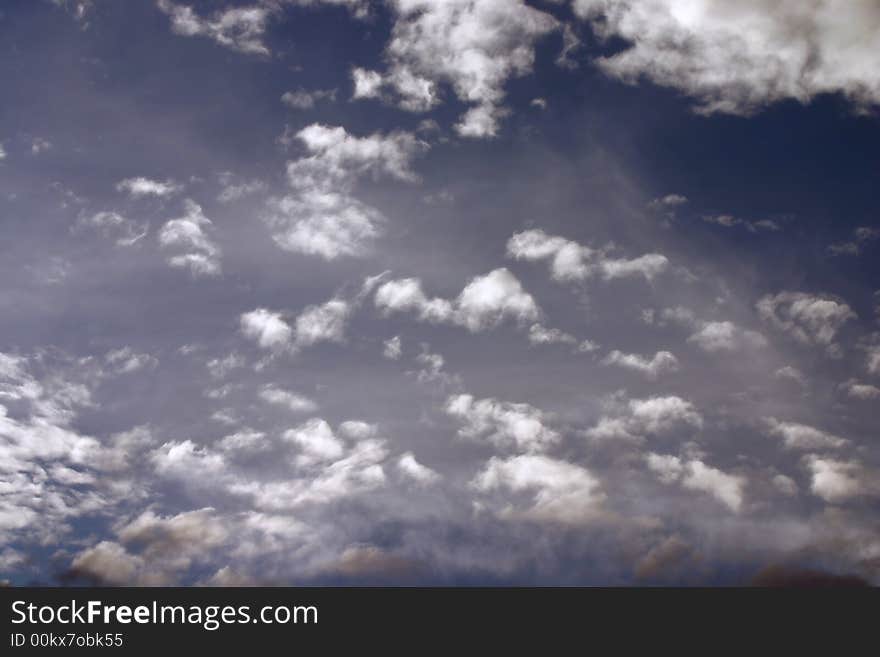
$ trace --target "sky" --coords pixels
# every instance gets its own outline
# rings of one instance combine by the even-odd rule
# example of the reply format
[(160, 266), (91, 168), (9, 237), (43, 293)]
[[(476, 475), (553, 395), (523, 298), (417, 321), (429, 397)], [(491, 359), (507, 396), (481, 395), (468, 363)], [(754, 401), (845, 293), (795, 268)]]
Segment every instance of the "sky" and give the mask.
[(0, 402), (0, 580), (13, 584), (206, 585), (739, 585), (773, 571), (823, 573), (880, 583), (880, 214), (880, 5), (871, 0), (749, 0), (290, 0), (210, 1), (7, 0), (0, 8)]

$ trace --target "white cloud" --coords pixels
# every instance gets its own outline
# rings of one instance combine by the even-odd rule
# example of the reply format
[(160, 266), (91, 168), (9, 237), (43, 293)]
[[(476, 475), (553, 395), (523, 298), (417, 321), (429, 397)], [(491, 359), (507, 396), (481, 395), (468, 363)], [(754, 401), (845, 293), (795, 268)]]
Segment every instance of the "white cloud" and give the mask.
[(333, 461), (343, 456), (345, 449), (344, 443), (336, 437), (328, 423), (322, 419), (316, 418), (309, 420), (296, 428), (286, 431), (283, 435), (284, 439), (298, 446), (300, 451), (297, 457), (297, 463), (301, 465), (307, 465), (319, 462)]
[(204, 215), (200, 206), (188, 198), (185, 202), (185, 215), (168, 221), (162, 227), (158, 236), (160, 245), (164, 250), (172, 252), (167, 262), (173, 267), (188, 268), (194, 276), (211, 276), (220, 274), (220, 249), (206, 233), (205, 229), (211, 226), (212, 222)]
[(419, 484), (426, 485), (436, 482), (440, 477), (438, 473), (418, 462), (412, 452), (407, 452), (400, 456), (397, 462), (397, 466), (399, 471)]
[(353, 84), (353, 99), (360, 99), (379, 98), (382, 94), (383, 79), (380, 73), (368, 70), (358, 67), (354, 67), (351, 72)]
[(262, 388), (259, 393), (259, 397), (264, 401), (268, 403), (285, 407), (294, 412), (301, 413), (310, 413), (316, 411), (318, 407), (314, 401), (306, 397), (271, 385), (267, 385)]
[(668, 268), (669, 260), (661, 254), (651, 253), (632, 259), (626, 259), (609, 257), (607, 253), (558, 236), (552, 236), (539, 229), (531, 229), (514, 234), (507, 242), (507, 255), (517, 259), (532, 261), (549, 260), (552, 277), (559, 282), (585, 280), (597, 275), (605, 280), (641, 276), (650, 281)]
[(781, 379), (787, 379), (795, 382), (804, 387), (808, 386), (808, 381), (802, 372), (793, 366), (788, 365), (776, 370), (774, 374), (775, 377)]
[(173, 196), (182, 190), (182, 186), (172, 180), (160, 181), (150, 179), (143, 177), (133, 177), (121, 181), (117, 183), (116, 188), (118, 191), (127, 193), (134, 198), (138, 198), (148, 196), (154, 196), (162, 198)]
[(836, 449), (841, 448), (849, 444), (847, 440), (807, 425), (782, 421), (772, 417), (764, 419), (766, 428), (769, 434), (781, 438), (786, 449), (812, 450), (825, 449)]
[(130, 347), (124, 347), (117, 350), (114, 350), (106, 354), (105, 359), (106, 363), (112, 367), (116, 373), (121, 374), (134, 372), (146, 368), (155, 368), (158, 364), (158, 359), (148, 354), (137, 353)]
[(606, 365), (613, 365), (638, 372), (652, 380), (657, 379), (661, 374), (676, 372), (680, 368), (678, 359), (669, 351), (658, 351), (650, 360), (637, 354), (629, 354), (613, 349), (602, 362)]
[(335, 296), (324, 303), (308, 306), (302, 310), (291, 326), (281, 313), (262, 308), (242, 314), (240, 318), (240, 327), (245, 336), (257, 342), (260, 347), (277, 351), (290, 350), (294, 351), (323, 342), (344, 342), (347, 325), (354, 310), (360, 306), (364, 299), (384, 277), (385, 273), (375, 276), (367, 277), (357, 295), (350, 299)]
[(508, 318), (520, 323), (535, 320), (542, 314), (532, 296), (523, 289), (518, 279), (504, 267), (471, 279), (454, 301), (438, 298), (429, 299), (423, 291), (419, 279), (412, 278), (387, 281), (377, 288), (374, 300), (375, 304), (386, 313), (397, 312), (414, 312), (419, 320), (437, 323), (452, 323), (465, 327), (474, 333), (492, 328)]
[[(210, 374), (213, 378), (220, 379), (225, 378), (225, 376), (233, 370), (243, 367), (246, 363), (244, 357), (239, 354), (232, 352), (221, 358), (213, 358), (206, 362), (206, 366)], [(259, 323), (259, 317), (251, 317), (251, 324)]]
[(157, 0), (157, 6), (163, 12), (168, 15), (171, 21), (171, 28), (174, 33), (184, 37), (204, 36), (225, 47), (247, 54), (268, 55), (269, 51), (262, 40), (271, 11), (270, 7), (257, 4), (247, 7), (236, 7), (219, 10), (206, 18), (200, 16), (188, 5), (176, 4), (170, 0)]
[(653, 199), (649, 202), (648, 207), (655, 210), (663, 210), (670, 211), (677, 207), (687, 204), (689, 200), (686, 196), (680, 194), (673, 193)]
[(643, 77), (659, 85), (678, 89), (696, 99), (699, 113), (720, 112), (747, 115), (780, 100), (793, 99), (806, 103), (822, 93), (843, 93), (861, 110), (880, 101), (880, 77), (871, 63), (880, 49), (880, 9), (872, 2), (839, 3), (827, 0), (806, 3), (799, 0), (760, 0), (732, 5), (722, 0), (654, 0), (650, 2), (629, 2), (625, 0), (574, 0), (574, 12), (589, 22), (602, 38), (619, 37), (629, 43), (627, 48), (596, 61), (605, 73), (633, 83)]
[(867, 400), (880, 399), (880, 388), (873, 385), (861, 383), (855, 380), (850, 380), (840, 385), (846, 392), (849, 397), (862, 400)]
[(699, 329), (688, 338), (688, 342), (694, 343), (706, 352), (730, 351), (738, 349), (762, 347), (766, 345), (766, 339), (759, 333), (741, 328), (729, 321), (714, 321), (703, 323)]
[(523, 290), (521, 284), (507, 269), (501, 268), (482, 276), (475, 277), (461, 292), (456, 302), (458, 321), (474, 333), (495, 326), (507, 317), (520, 322), (537, 319), (540, 311), (532, 296)]
[(355, 97), (376, 97), (386, 88), (404, 110), (422, 112), (436, 106), (441, 100), (441, 85), (448, 84), (459, 100), (471, 106), (455, 127), (459, 134), (470, 137), (492, 137), (498, 132), (499, 121), (507, 111), (503, 106), (506, 81), (532, 72), (535, 45), (542, 37), (559, 28), (559, 23), (552, 17), (529, 6), (521, 0), (450, 0), (440, 3), (423, 0), (389, 0), (396, 18), (386, 50), (387, 70), (379, 83), (375, 74), (357, 70), (353, 73), (355, 81)]
[(811, 455), (804, 458), (811, 475), (811, 491), (829, 503), (835, 503), (844, 502), (855, 497), (877, 494), (880, 490), (877, 478), (868, 471), (857, 461), (844, 461)]
[(398, 360), (402, 354), (402, 344), (399, 336), (395, 336), (383, 342), (383, 357), (392, 360)]
[(232, 183), (232, 176), (227, 173), (220, 177), (223, 187), (217, 197), (218, 202), (227, 203), (236, 201), (251, 195), (266, 191), (268, 187), (263, 181), (257, 180), (245, 181), (237, 183)]
[(106, 237), (114, 239), (117, 246), (125, 247), (134, 245), (147, 235), (149, 229), (147, 224), (139, 225), (116, 212), (104, 211), (88, 215), (81, 215), (76, 224), (76, 228), (89, 228), (97, 231)]
[(262, 308), (242, 314), (240, 318), (241, 329), (245, 336), (256, 341), (261, 348), (274, 349), (286, 346), (289, 342), (293, 333), (290, 325), (285, 322), (280, 313), (275, 312)]
[(670, 395), (650, 397), (645, 399), (633, 399), (602, 416), (594, 427), (585, 432), (587, 437), (598, 440), (614, 439), (642, 441), (646, 435), (661, 435), (688, 428), (699, 430), (703, 425), (703, 419), (692, 403), (679, 397)]
[(575, 464), (537, 454), (527, 454), (506, 458), (492, 457), (481, 472), (474, 478), (472, 485), (480, 492), (508, 491), (514, 493), (531, 493), (530, 505), (523, 509), (515, 502), (503, 500), (494, 508), (501, 517), (520, 517), (568, 523), (577, 523), (587, 521), (596, 516), (604, 499), (598, 480), (591, 472)]
[(336, 89), (314, 90), (297, 89), (297, 90), (285, 92), (281, 97), (281, 101), (287, 106), (294, 109), (305, 110), (312, 109), (319, 102), (323, 100), (335, 100), (336, 96)]
[(474, 440), (484, 439), (501, 448), (514, 448), (531, 452), (544, 450), (561, 440), (559, 433), (546, 426), (547, 417), (542, 411), (528, 404), (506, 402), (491, 398), (477, 399), (467, 393), (448, 397), (445, 407), (446, 413), (463, 423), (457, 435)]
[(684, 488), (705, 492), (711, 495), (727, 506), (732, 511), (737, 512), (741, 509), (743, 501), (743, 490), (747, 481), (741, 476), (731, 475), (712, 467), (697, 459), (686, 461), (674, 456), (650, 453), (645, 456), (648, 468), (655, 473), (662, 483), (667, 484), (679, 483)]
[(409, 182), (418, 180), (410, 166), (413, 158), (428, 147), (410, 133), (396, 132), (385, 135), (377, 133), (364, 137), (352, 136), (343, 128), (312, 124), (296, 133), (296, 139), (303, 144), (309, 155), (287, 163), (287, 180), (295, 192), (273, 202), (272, 212), (267, 217), (275, 242), (283, 249), (319, 256), (329, 260), (342, 256), (363, 256), (374, 238), (379, 236), (385, 218), (378, 210), (357, 200), (353, 195), (353, 187), (358, 178), (365, 176), (379, 177), (383, 176)]
[(799, 342), (809, 345), (817, 345), (825, 347), (831, 356), (839, 353), (839, 346), (833, 342), (837, 333), (844, 324), (857, 316), (845, 302), (833, 298), (797, 292), (785, 291), (775, 295), (766, 295), (759, 300), (756, 307), (761, 318), (779, 330), (786, 332)]

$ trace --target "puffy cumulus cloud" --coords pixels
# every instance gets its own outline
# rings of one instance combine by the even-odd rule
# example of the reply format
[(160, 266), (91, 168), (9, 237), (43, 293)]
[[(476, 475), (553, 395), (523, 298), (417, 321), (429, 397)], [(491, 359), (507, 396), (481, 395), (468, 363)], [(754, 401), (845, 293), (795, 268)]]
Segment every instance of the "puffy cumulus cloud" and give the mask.
[[(506, 458), (492, 457), (481, 472), (473, 479), (472, 486), (481, 493), (496, 493), (495, 499), (488, 499), (480, 503), (481, 507), (493, 509), (500, 517), (545, 520), (566, 523), (581, 523), (595, 518), (600, 511), (605, 496), (601, 490), (599, 480), (588, 470), (578, 465), (539, 454), (525, 454)], [(510, 493), (521, 499), (509, 499)]]
[(692, 403), (676, 396), (657, 396), (644, 399), (632, 399), (622, 404), (618, 403), (616, 408), (601, 417), (595, 426), (585, 432), (587, 437), (596, 440), (612, 439), (641, 441), (648, 435), (663, 435), (675, 430), (679, 431), (684, 429), (699, 430), (703, 427), (703, 418)]
[(786, 449), (803, 450), (838, 449), (847, 446), (850, 441), (810, 426), (797, 423), (781, 421), (773, 417), (765, 418), (765, 430), (771, 435), (781, 439)]
[(870, 384), (861, 383), (854, 379), (852, 379), (840, 385), (849, 397), (862, 400), (869, 400), (880, 399), (880, 388)]
[(706, 352), (732, 351), (747, 348), (755, 348), (765, 346), (768, 341), (758, 332), (741, 328), (729, 321), (711, 321), (702, 323), (699, 329), (688, 338), (688, 342), (695, 344)]
[(637, 354), (628, 354), (614, 349), (602, 360), (603, 364), (616, 366), (638, 372), (652, 380), (657, 379), (661, 374), (679, 371), (680, 367), (678, 359), (670, 351), (659, 351), (650, 359)]
[(477, 276), (468, 283), (454, 301), (438, 298), (428, 298), (422, 288), (420, 280), (415, 278), (389, 280), (378, 287), (374, 299), (375, 305), (386, 313), (399, 312), (413, 312), (419, 320), (435, 323), (450, 323), (462, 326), (474, 333), (493, 328), (506, 319), (512, 319), (519, 323), (536, 320), (542, 313), (533, 297), (523, 289), (518, 279), (507, 268), (499, 268), (481, 276)]
[(654, 253), (646, 254), (633, 259), (613, 258), (605, 251), (591, 248), (559, 236), (552, 236), (540, 229), (531, 229), (514, 234), (507, 242), (507, 255), (516, 259), (531, 261), (549, 260), (552, 278), (560, 282), (585, 280), (597, 275), (605, 280), (641, 276), (650, 281), (668, 268), (669, 262), (665, 256)]
[(310, 420), (299, 426), (284, 433), (283, 438), (298, 446), (300, 450), (296, 460), (299, 465), (306, 465), (318, 462), (331, 461), (337, 459), (342, 456), (345, 450), (344, 442), (338, 439), (327, 422), (319, 418)]
[(647, 465), (663, 484), (679, 483), (684, 488), (708, 493), (724, 504), (733, 512), (739, 512), (742, 506), (746, 481), (744, 477), (729, 474), (707, 465), (699, 459), (685, 460), (675, 456), (650, 453), (645, 456)]
[(297, 346), (309, 346), (321, 342), (340, 342), (344, 341), (347, 321), (353, 309), (351, 303), (343, 299), (334, 298), (322, 304), (310, 306), (304, 309), (296, 319), (295, 324), (295, 333)]
[(412, 452), (406, 452), (399, 457), (397, 461), (397, 468), (401, 474), (421, 485), (428, 485), (434, 483), (440, 479), (440, 475), (430, 468), (417, 461)]
[(880, 479), (876, 473), (866, 468), (859, 462), (854, 460), (846, 461), (813, 455), (809, 455), (804, 459), (811, 476), (811, 490), (815, 495), (832, 504), (842, 503), (853, 498), (880, 494)]
[(841, 347), (833, 342), (836, 335), (846, 322), (857, 317), (854, 311), (842, 300), (824, 296), (813, 295), (805, 293), (784, 291), (774, 295), (766, 295), (757, 302), (756, 307), (760, 317), (779, 330), (788, 334), (802, 344), (824, 346), (830, 355), (838, 355)]
[(280, 97), (283, 104), (293, 109), (305, 110), (312, 109), (319, 102), (323, 100), (336, 100), (337, 89), (320, 89), (312, 90), (299, 89), (286, 92)]
[(597, 64), (608, 74), (633, 84), (643, 77), (657, 84), (677, 89), (697, 99), (696, 111), (707, 114), (717, 112), (748, 115), (773, 102), (790, 99), (805, 103), (821, 93), (841, 93), (861, 109), (880, 103), (880, 77), (873, 63), (880, 48), (880, 9), (872, 2), (839, 3), (828, 0), (807, 3), (796, 0), (762, 0), (732, 5), (722, 0), (658, 0), (650, 2), (629, 2), (625, 0), (573, 0), (574, 13), (591, 23), (595, 32), (603, 38), (619, 37), (630, 44), (618, 53), (598, 59)]
[(149, 228), (147, 224), (137, 224), (119, 213), (111, 211), (102, 211), (97, 213), (80, 215), (74, 227), (75, 230), (86, 229), (94, 230), (106, 238), (114, 240), (117, 246), (126, 247), (134, 245), (147, 235)]
[(446, 401), (445, 408), (446, 413), (460, 422), (462, 426), (458, 430), (458, 436), (474, 440), (486, 440), (499, 448), (511, 448), (532, 452), (542, 451), (559, 442), (561, 434), (545, 425), (549, 419), (543, 411), (525, 403), (514, 403), (497, 400), (492, 398), (476, 399), (470, 394), (451, 395)]
[(185, 202), (185, 212), (183, 216), (166, 222), (160, 230), (158, 237), (159, 243), (163, 250), (169, 252), (168, 263), (173, 267), (189, 269), (193, 276), (214, 276), (220, 273), (220, 262), (221, 250), (205, 231), (213, 224), (203, 213), (201, 206), (188, 198)]
[(342, 256), (359, 256), (365, 254), (370, 244), (380, 233), (385, 219), (379, 210), (361, 202), (352, 195), (355, 181), (364, 176), (385, 177), (410, 182), (416, 181), (417, 177), (411, 168), (412, 159), (428, 147), (410, 133), (396, 132), (385, 135), (377, 133), (363, 137), (352, 136), (343, 128), (312, 124), (296, 133), (296, 138), (305, 148), (309, 155), (287, 163), (287, 177), (293, 193), (273, 201), (266, 219), (273, 232), (273, 239), (282, 249), (324, 257), (327, 261)]
[(551, 16), (532, 7), (522, 0), (450, 0), (440, 3), (427, 0), (389, 0), (395, 19), (391, 37), (385, 51), (387, 69), (384, 74), (356, 69), (353, 74), (356, 98), (376, 97), (388, 93), (402, 109), (417, 112), (427, 111), (441, 102), (441, 85), (449, 85), (458, 99), (471, 106), (454, 127), (464, 137), (484, 138), (497, 135), (500, 120), (508, 111), (503, 105), (507, 80), (532, 72), (537, 40), (560, 27), (558, 21)]
[(231, 7), (219, 10), (208, 17), (203, 17), (196, 13), (190, 5), (174, 3), (170, 0), (157, 0), (157, 7), (170, 18), (172, 31), (176, 34), (187, 37), (201, 36), (208, 38), (225, 47), (247, 54), (268, 55), (269, 51), (262, 41), (272, 9), (268, 4), (257, 4), (247, 7)]
[(172, 180), (160, 181), (151, 179), (144, 177), (131, 177), (123, 180), (117, 183), (116, 188), (119, 192), (124, 192), (134, 198), (138, 198), (152, 196), (163, 198), (169, 197), (178, 193), (183, 189), (181, 185)]
[(276, 349), (287, 346), (291, 339), (293, 331), (289, 324), (284, 320), (281, 314), (264, 308), (258, 308), (252, 311), (244, 313), (240, 316), (240, 327), (245, 336), (255, 341), (261, 348), (270, 349)]
[(540, 314), (540, 310), (532, 296), (525, 291), (518, 280), (506, 268), (500, 268), (481, 276), (476, 277), (464, 287), (456, 302), (458, 321), (471, 331), (475, 332), (496, 326), (505, 318), (512, 318), (520, 322), (537, 319)]
[(318, 406), (313, 400), (306, 397), (271, 385), (266, 385), (258, 393), (261, 400), (267, 403), (284, 407), (294, 412), (301, 413), (310, 413), (316, 411)]
[(398, 360), (402, 355), (402, 342), (400, 336), (395, 336), (383, 342), (383, 357), (390, 360)]

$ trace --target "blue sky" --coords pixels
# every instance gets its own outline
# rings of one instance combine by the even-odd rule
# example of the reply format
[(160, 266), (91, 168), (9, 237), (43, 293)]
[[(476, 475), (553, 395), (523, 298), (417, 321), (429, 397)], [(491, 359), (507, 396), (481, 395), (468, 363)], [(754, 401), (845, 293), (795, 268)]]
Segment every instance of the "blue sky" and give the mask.
[(208, 584), (743, 584), (768, 567), (846, 572), (877, 582), (880, 551), (876, 510), (880, 484), (876, 412), (880, 389), (877, 180), (880, 173), (880, 11), (873, 2), (834, 3), (580, 0), (317, 0), (106, 2), (6, 2), (0, 13), (0, 77), (6, 93), (0, 119), (0, 576), (11, 583)]

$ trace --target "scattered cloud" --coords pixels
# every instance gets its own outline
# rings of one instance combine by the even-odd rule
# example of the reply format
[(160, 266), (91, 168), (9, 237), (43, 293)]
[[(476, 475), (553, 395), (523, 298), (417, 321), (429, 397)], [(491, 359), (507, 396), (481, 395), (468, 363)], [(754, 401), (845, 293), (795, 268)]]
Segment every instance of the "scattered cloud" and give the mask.
[(585, 280), (594, 276), (607, 280), (618, 278), (641, 276), (650, 281), (667, 269), (669, 262), (665, 256), (654, 253), (646, 254), (633, 259), (616, 258), (609, 256), (607, 252), (588, 247), (562, 237), (549, 235), (540, 229), (531, 229), (512, 235), (507, 244), (507, 253), (509, 257), (530, 261), (550, 260), (551, 277), (560, 282)]
[(160, 246), (169, 253), (168, 262), (172, 267), (189, 269), (193, 276), (214, 276), (220, 274), (220, 249), (205, 231), (212, 226), (212, 222), (204, 215), (201, 206), (188, 198), (184, 204), (184, 216), (167, 221), (160, 230), (158, 237)]

